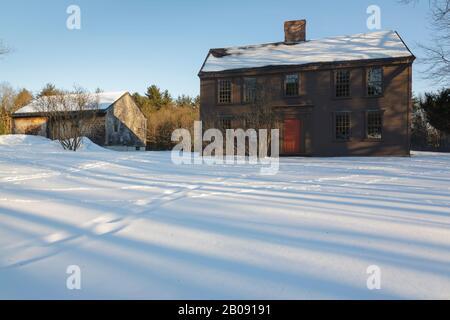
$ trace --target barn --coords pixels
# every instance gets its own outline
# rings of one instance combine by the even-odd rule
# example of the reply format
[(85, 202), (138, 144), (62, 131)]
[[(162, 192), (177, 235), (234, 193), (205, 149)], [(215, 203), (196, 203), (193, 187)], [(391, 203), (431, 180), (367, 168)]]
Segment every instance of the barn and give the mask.
[[(97, 93), (93, 95), (97, 102), (96, 107), (97, 116), (96, 117), (95, 129), (91, 133), (87, 135), (92, 141), (99, 145), (116, 150), (145, 150), (146, 142), (146, 137), (147, 119), (138, 107), (129, 93), (125, 91), (120, 92), (105, 92)], [(18, 110), (13, 115), (12, 128), (14, 134), (21, 134), (40, 135), (48, 138), (52, 138), (52, 125), (49, 119), (49, 112), (43, 111), (39, 99), (36, 99), (28, 105)]]

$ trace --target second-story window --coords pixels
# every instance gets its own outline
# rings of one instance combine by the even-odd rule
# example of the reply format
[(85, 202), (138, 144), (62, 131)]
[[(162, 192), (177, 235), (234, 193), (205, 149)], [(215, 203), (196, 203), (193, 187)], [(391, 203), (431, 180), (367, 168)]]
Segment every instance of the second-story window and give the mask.
[(231, 103), (232, 99), (232, 84), (231, 80), (227, 79), (220, 79), (222, 80), (218, 80), (218, 102), (226, 104), (227, 103)]
[(256, 93), (257, 83), (256, 78), (244, 78), (243, 98), (245, 103), (250, 103), (255, 101), (256, 97)]
[(378, 96), (382, 94), (383, 88), (383, 69), (380, 67), (376, 67), (372, 68), (367, 69), (367, 95), (370, 96)]
[(285, 95), (288, 96), (298, 96), (299, 94), (299, 75), (297, 74), (290, 74), (285, 76), (285, 81), (284, 85), (285, 89)]
[(349, 97), (350, 95), (350, 71), (348, 70), (339, 70), (335, 72), (335, 91), (336, 97)]

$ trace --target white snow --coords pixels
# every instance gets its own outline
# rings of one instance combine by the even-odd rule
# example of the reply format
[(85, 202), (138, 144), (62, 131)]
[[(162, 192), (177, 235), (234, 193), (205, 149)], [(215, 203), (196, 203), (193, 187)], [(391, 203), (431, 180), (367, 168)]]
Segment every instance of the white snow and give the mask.
[[(101, 110), (106, 110), (120, 98), (128, 92), (124, 91), (121, 91), (119, 92), (106, 92), (96, 93), (91, 95), (91, 99), (96, 109)], [(38, 98), (34, 100), (29, 104), (21, 108), (14, 113), (17, 114), (37, 113), (42, 111), (42, 107), (46, 105), (41, 102), (42, 99), (56, 99), (52, 96), (48, 97)], [(74, 110), (80, 109), (75, 100), (70, 98), (74, 98), (74, 95), (70, 94), (65, 96), (69, 98), (65, 102), (71, 104), (71, 108)], [(65, 106), (61, 105), (58, 107), (62, 110), (65, 110)]]
[(204, 72), (218, 72), (228, 70), (246, 68), (252, 68), (281, 65), (301, 65), (313, 63), (340, 62), (358, 60), (391, 58), (412, 57), (411, 53), (395, 31), (379, 31), (369, 33), (346, 36), (331, 37), (317, 40), (312, 40), (291, 45), (282, 43), (257, 45), (244, 47), (234, 47), (225, 49), (228, 55), (221, 57), (216, 57), (212, 54), (209, 55), (201, 71)]
[[(34, 151), (43, 153), (56, 152), (63, 151), (64, 149), (61, 144), (58, 140), (53, 141), (41, 136), (27, 135), (19, 134), (14, 135), (0, 135), (0, 148), (5, 147), (12, 148), (19, 152), (29, 152), (30, 148)], [(81, 137), (81, 143), (77, 151), (80, 152), (90, 152), (94, 151), (99, 152), (107, 152), (111, 150), (106, 149), (99, 146), (86, 137)]]
[[(54, 143), (39, 137), (0, 136), (0, 299), (31, 298), (86, 299), (99, 298), (196, 299), (259, 298), (270, 299), (333, 298), (369, 299), (450, 298), (450, 154), (416, 153), (410, 158), (281, 158), (280, 173), (274, 176), (260, 176), (258, 167), (245, 165), (175, 166), (170, 162), (170, 152), (122, 153), (100, 149), (78, 153), (60, 150)], [(381, 267), (381, 290), (368, 291), (366, 270), (371, 264)], [(72, 264), (81, 268), (81, 291), (66, 289), (67, 269)]]

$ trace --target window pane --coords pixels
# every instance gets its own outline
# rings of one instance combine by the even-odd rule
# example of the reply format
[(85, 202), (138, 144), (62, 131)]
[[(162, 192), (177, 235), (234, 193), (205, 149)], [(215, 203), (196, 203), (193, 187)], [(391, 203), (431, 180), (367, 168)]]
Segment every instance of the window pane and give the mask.
[(285, 76), (285, 92), (286, 96), (297, 96), (299, 92), (299, 78), (298, 74), (291, 74)]
[(225, 129), (230, 129), (232, 128), (231, 123), (231, 119), (229, 118), (223, 118), (222, 117), (221, 122), (222, 129), (227, 130)]
[(231, 80), (219, 80), (218, 83), (218, 102), (221, 103), (231, 103)]
[(256, 98), (256, 78), (245, 78), (244, 81), (244, 102), (254, 102)]
[(335, 129), (336, 139), (341, 140), (348, 140), (350, 136), (350, 114), (347, 112), (342, 112), (340, 113), (336, 113), (335, 118)]
[(336, 97), (348, 97), (350, 94), (350, 71), (348, 70), (337, 70), (335, 74), (336, 95)]
[(372, 68), (368, 69), (367, 74), (367, 94), (370, 96), (377, 96), (382, 94), (383, 80), (383, 72), (382, 68), (376, 67), (378, 68)]
[(367, 115), (367, 137), (371, 139), (381, 139), (382, 135), (382, 112), (376, 111), (369, 111)]

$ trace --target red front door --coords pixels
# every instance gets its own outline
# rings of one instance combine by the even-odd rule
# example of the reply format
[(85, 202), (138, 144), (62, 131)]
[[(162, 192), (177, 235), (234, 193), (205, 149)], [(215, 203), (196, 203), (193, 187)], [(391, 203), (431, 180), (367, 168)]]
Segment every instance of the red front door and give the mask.
[(301, 121), (298, 119), (284, 119), (284, 154), (299, 154), (301, 151)]

